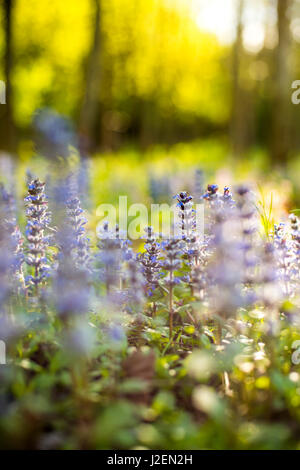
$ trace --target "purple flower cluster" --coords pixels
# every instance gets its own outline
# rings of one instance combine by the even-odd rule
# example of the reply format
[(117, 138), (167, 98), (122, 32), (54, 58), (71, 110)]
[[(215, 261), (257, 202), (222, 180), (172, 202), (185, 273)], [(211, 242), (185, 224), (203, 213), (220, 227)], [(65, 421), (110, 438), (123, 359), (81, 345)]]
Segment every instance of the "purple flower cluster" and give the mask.
[(49, 262), (47, 256), (47, 248), (49, 245), (50, 239), (47, 230), (51, 220), (48, 210), (48, 201), (44, 191), (45, 184), (38, 179), (34, 179), (28, 186), (28, 194), (25, 199), (27, 223), (25, 233), (27, 241), (27, 247), (25, 259), (26, 263), (31, 269), (31, 274), (28, 275), (26, 279), (28, 288), (34, 286), (36, 295), (38, 292), (38, 286), (44, 283), (49, 274)]
[(24, 289), (25, 285), (23, 271), (24, 256), (23, 247), (23, 237), (17, 223), (15, 200), (12, 194), (6, 191), (4, 185), (0, 185), (0, 197), (1, 213), (2, 229), (3, 233), (6, 233), (6, 238), (7, 252), (11, 254), (11, 258), (10, 273), (14, 282), (16, 282), (18, 289)]
[(142, 265), (142, 271), (144, 276), (145, 282), (145, 291), (150, 297), (158, 285), (159, 276), (161, 269), (161, 263), (160, 259), (161, 253), (161, 245), (157, 240), (153, 231), (152, 227), (148, 226), (145, 230), (147, 235), (146, 242), (144, 246), (145, 252), (139, 254), (138, 259)]
[(171, 340), (189, 318), (195, 325), (205, 325), (216, 332), (216, 342), (220, 344), (228, 332), (227, 328), (234, 323), (239, 329), (241, 312), (261, 309), (274, 320), (274, 311), (280, 312), (281, 306), (287, 298), (297, 309), (299, 304), (300, 250), (299, 219), (292, 213), (289, 223), (276, 225), (271, 233), (265, 238), (260, 231), (254, 193), (246, 186), (237, 186), (232, 192), (227, 185), (220, 194), (217, 184), (209, 184), (205, 192), (197, 197), (205, 214), (205, 233), (199, 234), (196, 222), (199, 205), (195, 205), (192, 195), (185, 191), (176, 194), (179, 229), (168, 240), (156, 235), (151, 227), (146, 227), (143, 247), (137, 254), (128, 240), (122, 237), (118, 226), (111, 228), (107, 222), (96, 232), (100, 242), (93, 244), (87, 230), (88, 221), (81, 204), (78, 189), (78, 181), (71, 175), (62, 177), (57, 188), (53, 188), (50, 199), (55, 227), (50, 227), (51, 218), (45, 191), (45, 183), (31, 177), (28, 186), (28, 194), (25, 199), (27, 223), (25, 231), (26, 242), (24, 248), (22, 234), (18, 227), (13, 197), (1, 187), (0, 198), (1, 219), (0, 224), (0, 274), (1, 284), (0, 301), (3, 306), (13, 292), (26, 298), (39, 298), (46, 309), (54, 309), (58, 317), (69, 327), (74, 318), (82, 318), (89, 313), (110, 318), (109, 328), (119, 327), (123, 320), (119, 315), (128, 315), (138, 320), (140, 326), (159, 315), (167, 316), (169, 334)]

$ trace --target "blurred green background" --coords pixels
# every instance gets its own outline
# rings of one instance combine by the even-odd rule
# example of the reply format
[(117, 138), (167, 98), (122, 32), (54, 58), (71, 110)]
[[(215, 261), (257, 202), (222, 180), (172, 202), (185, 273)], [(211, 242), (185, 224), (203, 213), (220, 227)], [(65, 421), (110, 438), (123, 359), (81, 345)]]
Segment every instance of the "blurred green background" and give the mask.
[(76, 0), (1, 0), (0, 56), (1, 60), (0, 78), (6, 83), (6, 105), (0, 105), (0, 151), (15, 155), (19, 161), (28, 163), (36, 155), (58, 156), (61, 150), (52, 140), (40, 142), (39, 133), (45, 109), (67, 120), (67, 129), (61, 131), (61, 123), (57, 122), (55, 131), (67, 146), (73, 145), (81, 156), (93, 155), (94, 174), (106, 169), (110, 178), (112, 171), (140, 180), (146, 172), (174, 173), (174, 168), (184, 170), (191, 166), (204, 168), (210, 174), (221, 168), (227, 168), (234, 178), (265, 179), (266, 173), (269, 180), (287, 179), (292, 184), (289, 189), (294, 205), (299, 203), (298, 189), (300, 141), (298, 129), (300, 118), (300, 105), (292, 104), (292, 82), (300, 78), (300, 0)]

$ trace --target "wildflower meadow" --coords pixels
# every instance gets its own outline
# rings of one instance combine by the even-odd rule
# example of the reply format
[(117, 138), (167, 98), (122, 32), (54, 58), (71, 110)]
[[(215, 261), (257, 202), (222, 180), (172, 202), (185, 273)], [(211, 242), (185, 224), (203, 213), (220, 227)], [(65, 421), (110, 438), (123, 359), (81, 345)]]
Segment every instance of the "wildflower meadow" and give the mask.
[(270, 454), (300, 449), (300, 0), (1, 0), (0, 5), (0, 451), (2, 467), (17, 456), (21, 465), (45, 464), (78, 464), (143, 470), (168, 465), (193, 465), (201, 470), (215, 465), (251, 463), (271, 467)]
[[(284, 222), (271, 224), (265, 207), (259, 204), (259, 194), (248, 185), (220, 188), (215, 184), (205, 184), (202, 171), (195, 172), (194, 195), (184, 190), (175, 195), (178, 229), (176, 234), (167, 238), (149, 226), (143, 227), (143, 235), (136, 241), (128, 239), (104, 219), (99, 224), (96, 237), (89, 223), (81, 196), (82, 167), (78, 165), (70, 172), (45, 182), (28, 173), (26, 193), (20, 201), (2, 184), (0, 197), (1, 339), (5, 352), (0, 370), (1, 390), (0, 444), (2, 448), (42, 449), (299, 449), (300, 391), (300, 318), (299, 314), (300, 228), (296, 213), (291, 213)], [(202, 207), (204, 232), (197, 231), (195, 207)]]

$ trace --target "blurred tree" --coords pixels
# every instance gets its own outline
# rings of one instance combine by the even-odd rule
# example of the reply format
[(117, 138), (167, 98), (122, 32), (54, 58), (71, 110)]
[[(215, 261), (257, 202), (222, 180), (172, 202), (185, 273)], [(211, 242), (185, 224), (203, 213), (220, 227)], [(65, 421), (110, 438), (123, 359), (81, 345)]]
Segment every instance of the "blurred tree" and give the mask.
[(278, 44), (274, 51), (274, 73), (273, 98), (271, 144), (271, 153), (272, 161), (277, 165), (285, 165), (289, 156), (290, 146), (290, 110), (291, 106), (290, 99), (290, 88), (291, 84), (290, 67), (290, 20), (288, 16), (288, 11), (291, 4), (291, 0), (277, 0), (277, 16)]
[(10, 152), (14, 152), (16, 148), (15, 135), (15, 129), (13, 107), (12, 69), (13, 65), (13, 36), (12, 32), (13, 10), (13, 0), (3, 0), (3, 7), (4, 31), (4, 51), (3, 55), (4, 61), (4, 78), (6, 89), (6, 104), (1, 107), (0, 122), (1, 120), (0, 129), (0, 144), (3, 149)]
[(94, 21), (92, 42), (87, 63), (85, 91), (79, 119), (79, 132), (83, 153), (94, 148), (95, 142), (96, 122), (99, 106), (100, 87), (101, 79), (101, 0), (91, 0), (94, 5)]
[[(82, 150), (99, 148), (114, 149), (128, 141), (147, 146), (158, 142), (170, 143), (225, 133), (230, 115), (231, 93), (231, 74), (227, 66), (229, 49), (220, 43), (213, 34), (202, 31), (191, 11), (189, 2), (181, 0), (83, 0), (70, 0), (18, 0), (15, 7), (13, 24), (14, 48), (13, 78), (14, 86), (14, 115), (21, 140), (28, 151), (33, 147), (27, 144), (32, 137), (32, 118), (38, 109), (49, 108), (74, 120), (81, 135)], [(0, 52), (4, 56), (6, 40), (0, 29)]]
[(243, 31), (243, 25), (242, 23), (244, 7), (244, 0), (238, 0), (237, 3), (236, 26), (236, 38), (233, 46), (232, 67), (232, 104), (231, 127), (231, 137), (233, 154), (238, 157), (243, 153), (245, 142), (245, 119), (243, 94), (243, 90), (241, 82), (240, 71), (243, 49), (242, 35)]

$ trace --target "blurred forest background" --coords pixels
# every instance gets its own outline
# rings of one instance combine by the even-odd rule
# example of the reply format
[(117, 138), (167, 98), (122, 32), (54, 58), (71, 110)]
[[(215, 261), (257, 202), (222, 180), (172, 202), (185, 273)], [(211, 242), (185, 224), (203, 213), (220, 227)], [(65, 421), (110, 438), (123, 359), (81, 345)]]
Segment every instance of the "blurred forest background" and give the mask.
[[(238, 161), (251, 158), (259, 152), (268, 167), (285, 169), (292, 163), (294, 176), (300, 148), (300, 106), (291, 104), (292, 82), (300, 78), (300, 0), (146, 0), (2, 0), (1, 11), (0, 54), (1, 58), (0, 78), (6, 82), (7, 104), (0, 106), (0, 150), (23, 157), (44, 150), (38, 147), (38, 136), (40, 132), (48, 135), (53, 153), (62, 153), (61, 143), (77, 146), (81, 155), (120, 151), (129, 147), (137, 149), (140, 155), (157, 145), (167, 149), (179, 143), (208, 142), (220, 145), (219, 159), (230, 157)], [(208, 153), (203, 159), (214, 159)]]

